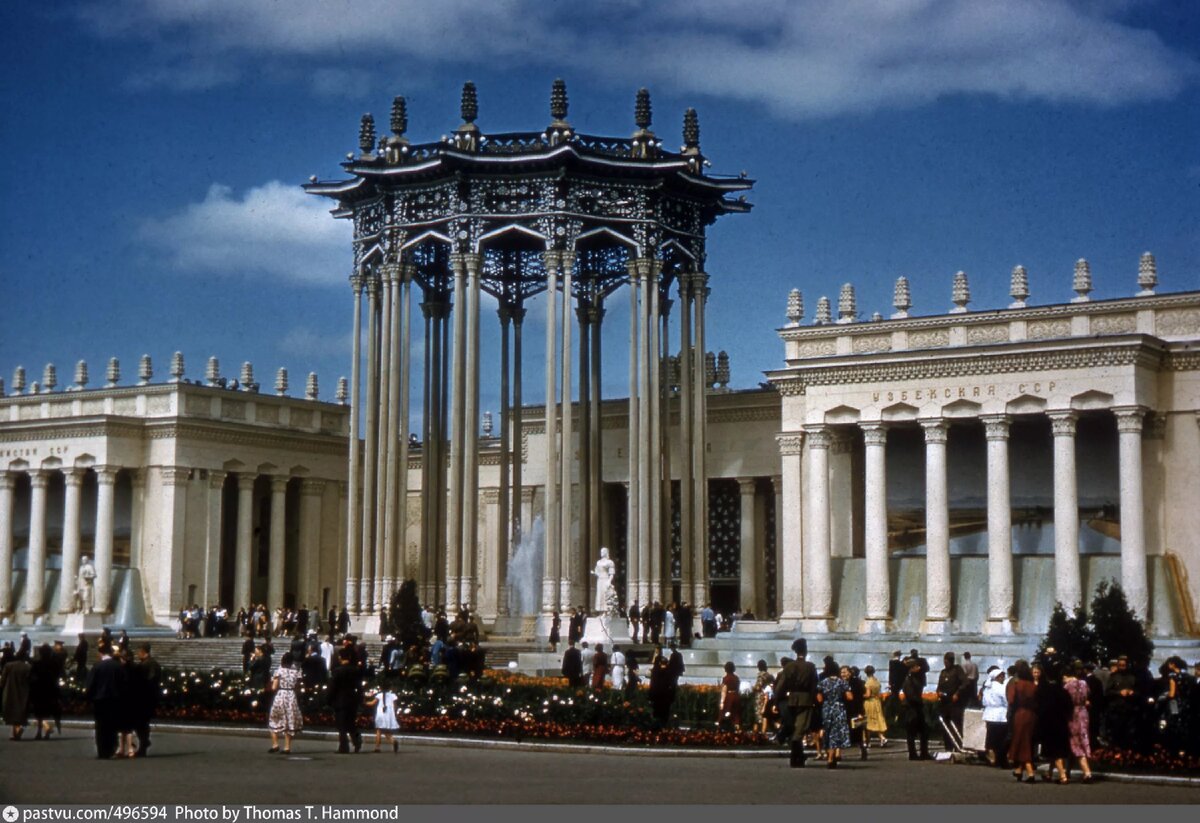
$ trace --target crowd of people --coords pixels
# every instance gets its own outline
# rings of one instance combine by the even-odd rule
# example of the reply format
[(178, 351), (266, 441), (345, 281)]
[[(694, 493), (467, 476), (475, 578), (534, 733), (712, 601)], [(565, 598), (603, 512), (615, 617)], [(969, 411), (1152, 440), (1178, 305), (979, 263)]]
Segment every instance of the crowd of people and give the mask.
[(180, 608), (178, 615), (179, 626), (178, 635), (179, 639), (216, 638), (235, 636), (264, 638), (299, 635), (303, 636), (313, 631), (319, 634), (324, 629), (333, 634), (345, 634), (350, 628), (350, 613), (344, 608), (339, 611), (336, 605), (330, 608), (324, 622), (319, 609), (310, 609), (305, 603), (299, 608), (278, 607), (273, 613), (264, 603), (239, 608), (231, 621), (229, 608), (216, 604), (206, 610), (197, 604)]

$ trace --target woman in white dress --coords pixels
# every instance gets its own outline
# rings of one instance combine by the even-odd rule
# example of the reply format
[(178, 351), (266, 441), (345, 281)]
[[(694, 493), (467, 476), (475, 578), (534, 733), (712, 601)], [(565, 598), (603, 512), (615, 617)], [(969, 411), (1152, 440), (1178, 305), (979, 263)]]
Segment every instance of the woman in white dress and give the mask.
[(398, 741), (394, 738), (394, 734), (399, 728), (396, 712), (397, 695), (391, 689), (389, 685), (385, 685), (366, 701), (366, 706), (375, 708), (375, 743), (374, 752), (379, 753), (381, 749), (381, 741), (384, 737), (391, 746), (394, 753), (398, 752)]
[(292, 653), (288, 652), (281, 657), (280, 667), (275, 673), (271, 686), (274, 696), (268, 718), (268, 722), (272, 743), (269, 753), (276, 753), (280, 751), (279, 736), (283, 734), (284, 740), (283, 754), (290, 753), (292, 738), (301, 731), (303, 726), (303, 718), (296, 692), (300, 688), (302, 672), (294, 667)]
[(623, 689), (625, 685), (626, 675), (626, 658), (623, 652), (620, 651), (619, 647), (614, 645), (610, 661), (611, 667), (612, 689)]
[(670, 644), (675, 638), (675, 617), (674, 610), (676, 607), (673, 602), (664, 612), (664, 620), (663, 637), (664, 643)]

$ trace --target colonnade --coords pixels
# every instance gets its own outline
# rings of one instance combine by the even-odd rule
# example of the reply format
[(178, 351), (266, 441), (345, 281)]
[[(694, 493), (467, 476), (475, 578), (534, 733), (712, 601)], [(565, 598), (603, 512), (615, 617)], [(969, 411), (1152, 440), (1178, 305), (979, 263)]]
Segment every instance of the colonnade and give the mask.
[[(811, 425), (779, 437), (785, 502), (783, 513), (785, 541), (780, 559), (783, 567), (782, 617), (806, 622), (811, 629), (832, 629), (834, 616), (831, 568), (830, 451), (837, 426)], [(1004, 634), (1014, 631), (1015, 617), (1008, 440), (1012, 416), (983, 415), (987, 461), (988, 633)], [(920, 420), (925, 442), (926, 516), (926, 612), (921, 631), (939, 634), (950, 630), (952, 596), (950, 566), (949, 498), (947, 486), (947, 445), (951, 420), (939, 418)], [(865, 616), (862, 631), (887, 631), (891, 626), (887, 508), (886, 450), (889, 423), (867, 422), (859, 424), (864, 444), (864, 478), (863, 537), (865, 560)], [(1148, 604), (1141, 441), (1144, 407), (1113, 407), (1119, 439), (1122, 586), (1133, 609), (1144, 619)], [(1079, 544), (1078, 487), (1076, 468), (1076, 410), (1048, 411), (1053, 435), (1054, 513), (1056, 599), (1071, 610), (1083, 600)]]
[[(75, 593), (76, 575), (81, 557), (80, 542), (80, 519), (83, 479), (89, 470), (85, 468), (29, 469), (29, 549), (26, 567), (24, 596), (19, 611), (31, 619), (46, 613), (47, 490), (54, 475), (61, 474), (63, 479), (62, 573), (59, 577), (59, 613), (71, 612)], [(114, 488), (120, 468), (113, 466), (96, 466), (91, 469), (96, 474), (96, 515), (94, 609), (99, 615), (108, 613), (112, 596)], [(13, 502), (18, 473), (11, 471), (0, 472), (0, 614), (14, 613), (12, 576), (13, 568)], [(135, 507), (141, 496), (136, 493), (144, 478), (141, 472), (133, 472)]]

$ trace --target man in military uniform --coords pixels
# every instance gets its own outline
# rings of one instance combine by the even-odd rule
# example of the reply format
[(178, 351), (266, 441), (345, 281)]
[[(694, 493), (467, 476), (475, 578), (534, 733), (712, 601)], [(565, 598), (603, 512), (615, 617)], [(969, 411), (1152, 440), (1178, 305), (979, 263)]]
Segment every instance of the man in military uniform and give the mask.
[(805, 765), (804, 738), (812, 723), (812, 715), (817, 706), (816, 695), (818, 678), (815, 666), (807, 660), (807, 641), (803, 638), (796, 638), (791, 647), (798, 657), (785, 666), (776, 682), (776, 700), (786, 702), (793, 724), (790, 743), (791, 749), (790, 766), (795, 769)]
[[(923, 695), (925, 675), (923, 669), (928, 665), (920, 657), (910, 657), (905, 661), (909, 672), (902, 684), (900, 698), (904, 706), (904, 717), (907, 735), (907, 745), (909, 760), (930, 760), (928, 748), (928, 730), (926, 726), (923, 702)], [(920, 739), (920, 751), (919, 756), (915, 743), (915, 737)]]
[(957, 665), (954, 652), (947, 652), (944, 656), (944, 668), (938, 677), (937, 692), (939, 703), (939, 711), (943, 726), (942, 732), (945, 749), (949, 752), (955, 748), (955, 743), (948, 728), (952, 724), (961, 740), (966, 704), (971, 691), (971, 684), (961, 666)]

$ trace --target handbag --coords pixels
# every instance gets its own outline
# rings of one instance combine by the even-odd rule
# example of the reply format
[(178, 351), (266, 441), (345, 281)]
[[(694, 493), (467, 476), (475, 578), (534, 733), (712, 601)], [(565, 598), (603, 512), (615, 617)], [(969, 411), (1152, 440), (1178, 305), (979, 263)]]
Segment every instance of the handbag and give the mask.
[(857, 729), (864, 727), (866, 724), (866, 719), (864, 715), (859, 715), (850, 719), (850, 728)]

